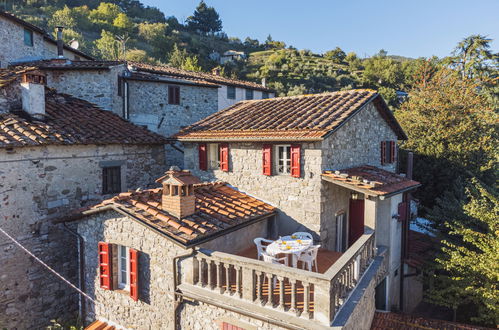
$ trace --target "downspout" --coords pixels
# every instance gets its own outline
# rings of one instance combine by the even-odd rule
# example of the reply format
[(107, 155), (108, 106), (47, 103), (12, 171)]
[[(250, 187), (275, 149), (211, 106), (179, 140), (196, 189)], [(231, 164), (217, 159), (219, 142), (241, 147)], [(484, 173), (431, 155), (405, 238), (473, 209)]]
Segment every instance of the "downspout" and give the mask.
[(194, 246), (189, 253), (182, 255), (175, 256), (173, 259), (173, 265), (174, 287), (174, 307), (173, 312), (174, 330), (180, 330), (180, 325), (178, 321), (177, 312), (183, 301), (183, 296), (178, 290), (178, 277), (177, 260), (191, 257), (196, 253)]
[[(399, 308), (402, 312), (404, 309), (404, 278), (406, 277), (405, 272), (405, 261), (407, 253), (408, 247), (408, 237), (410, 208), (411, 194), (408, 192), (403, 194), (403, 201), (407, 203), (407, 206), (404, 211), (405, 211), (404, 220), (402, 224), (401, 245), (401, 266), (400, 277), (399, 300)], [(409, 151), (407, 162), (407, 171), (406, 176), (408, 179), (412, 179), (413, 169), (413, 153)]]
[[(74, 231), (67, 227), (66, 223), (63, 223), (63, 228), (68, 232), (77, 238), (78, 244), (78, 248), (79, 260), (78, 264), (79, 276), (79, 289), (85, 293), (84, 269), (84, 242), (83, 237)], [(80, 292), (79, 297), (80, 317), (83, 324), (85, 321), (86, 315), (85, 302), (81, 293)]]

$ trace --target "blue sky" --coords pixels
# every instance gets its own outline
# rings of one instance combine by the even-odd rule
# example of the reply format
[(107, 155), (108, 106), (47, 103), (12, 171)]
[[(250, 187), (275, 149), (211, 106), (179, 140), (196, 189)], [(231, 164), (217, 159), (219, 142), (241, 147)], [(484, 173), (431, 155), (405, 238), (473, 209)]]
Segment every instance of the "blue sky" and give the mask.
[[(229, 35), (243, 39), (247, 36), (264, 41), (269, 33), (276, 40), (281, 40), (300, 49), (307, 49), (321, 53), (338, 46), (347, 51), (354, 51), (362, 57), (377, 53), (381, 48), (387, 50), (389, 54), (415, 57), (436, 55), (440, 57), (448, 55), (458, 41), (471, 34), (483, 34), (495, 40), (492, 45), (493, 51), (498, 51), (499, 42), (494, 39), (499, 39), (499, 0), (324, 0), (310, 0), (306, 1), (290, 0), (206, 0), (207, 5), (214, 6), (223, 21), (223, 29)], [(181, 22), (192, 14), (200, 0), (141, 0), (144, 4), (158, 7), (168, 16), (176, 16)]]

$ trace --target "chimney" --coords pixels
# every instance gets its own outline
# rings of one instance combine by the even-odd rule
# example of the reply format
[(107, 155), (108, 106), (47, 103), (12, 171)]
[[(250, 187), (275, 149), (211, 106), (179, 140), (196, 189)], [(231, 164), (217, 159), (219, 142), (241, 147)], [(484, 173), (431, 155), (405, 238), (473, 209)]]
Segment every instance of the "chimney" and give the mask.
[(261, 81), (261, 85), (265, 87), (267, 87), (267, 84), (266, 79), (264, 76)]
[(63, 50), (63, 45), (64, 47), (63, 41), (62, 34), (63, 36), (63, 31), (64, 27), (62, 26), (57, 26), (57, 54), (59, 58), (63, 58), (64, 57)]
[(172, 215), (180, 219), (190, 216), (196, 212), (195, 203), (194, 184), (200, 183), (199, 179), (191, 174), (189, 170), (181, 170), (177, 167), (173, 166), (167, 171), (163, 177), (159, 178), (156, 182), (160, 182), (163, 186), (162, 199), (162, 209)]
[(42, 72), (38, 71), (31, 71), (24, 74), (22, 78), (21, 88), (22, 104), (22, 109), (33, 117), (40, 120), (44, 119), (45, 113), (45, 92), (46, 76)]

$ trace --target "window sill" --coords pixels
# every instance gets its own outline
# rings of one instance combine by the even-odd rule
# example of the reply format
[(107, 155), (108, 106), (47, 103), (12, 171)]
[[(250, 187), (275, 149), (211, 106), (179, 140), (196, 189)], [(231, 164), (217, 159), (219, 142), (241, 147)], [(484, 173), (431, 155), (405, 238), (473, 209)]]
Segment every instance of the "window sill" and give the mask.
[(120, 294), (122, 294), (128, 296), (130, 296), (130, 291), (126, 289), (116, 289), (112, 291), (119, 293)]

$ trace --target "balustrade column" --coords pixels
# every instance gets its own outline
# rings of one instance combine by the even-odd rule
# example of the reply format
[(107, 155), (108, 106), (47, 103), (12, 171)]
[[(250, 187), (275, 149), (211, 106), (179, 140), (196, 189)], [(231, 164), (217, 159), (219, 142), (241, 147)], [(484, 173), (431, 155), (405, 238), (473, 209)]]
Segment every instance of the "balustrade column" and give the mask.
[(265, 304), (265, 306), (272, 306), (273, 304), (273, 274), (268, 273), (264, 274), (268, 281), (268, 298)]
[(297, 282), (295, 279), (291, 279), (290, 277), (289, 281), (291, 286), (291, 301), (290, 312), (297, 312), (296, 303), (296, 294), (297, 296), (296, 283)]
[(198, 260), (198, 279), (197, 284), (202, 287), (204, 285), (203, 270), (204, 259), (202, 258), (196, 260)]
[(277, 278), (279, 282), (279, 306), (278, 304), (279, 309), (284, 310), (284, 289), (284, 277), (280, 276), (277, 276)]
[(264, 286), (262, 279), (262, 272), (258, 271), (255, 271), (256, 279), (256, 296), (257, 302), (263, 303), (262, 302), (262, 296), (263, 284)]
[(230, 294), (232, 290), (230, 284), (230, 265), (226, 265), (225, 269), (226, 283), (226, 289), (225, 293), (228, 294)]
[(303, 315), (308, 318), (310, 317), (310, 284), (305, 282), (302, 282), (304, 290), (304, 306)]
[[(236, 275), (236, 286), (235, 293), (240, 299), (242, 296), (242, 292), (240, 285), (240, 279), (242, 272), (242, 267), (238, 267), (234, 266), (234, 270)], [(251, 286), (249, 283), (246, 285)]]

